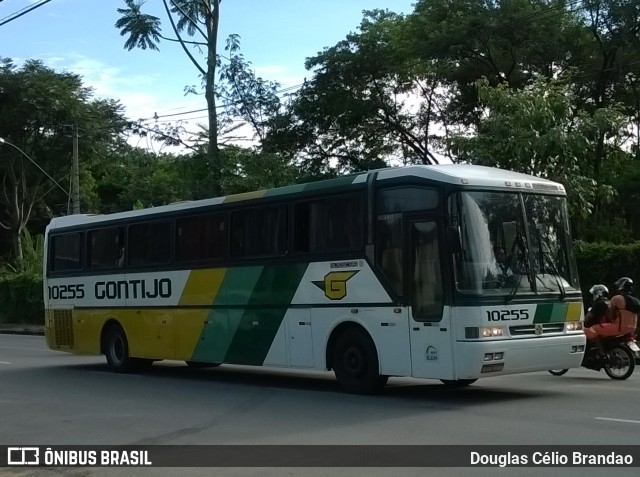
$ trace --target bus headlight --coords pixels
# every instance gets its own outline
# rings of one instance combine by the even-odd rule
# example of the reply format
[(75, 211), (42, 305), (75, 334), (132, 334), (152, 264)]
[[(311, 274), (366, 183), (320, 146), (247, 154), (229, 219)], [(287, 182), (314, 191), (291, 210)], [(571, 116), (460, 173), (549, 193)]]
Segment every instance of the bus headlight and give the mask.
[(489, 338), (494, 337), (499, 337), (503, 336), (503, 329), (500, 327), (480, 327), (482, 328), (474, 327), (465, 327), (465, 338), (468, 339)]
[(579, 331), (583, 329), (583, 323), (579, 321), (575, 322), (567, 322), (566, 325), (566, 331)]
[(481, 337), (485, 338), (492, 337), (498, 337), (503, 335), (503, 329), (500, 327), (484, 327), (480, 329), (480, 333)]

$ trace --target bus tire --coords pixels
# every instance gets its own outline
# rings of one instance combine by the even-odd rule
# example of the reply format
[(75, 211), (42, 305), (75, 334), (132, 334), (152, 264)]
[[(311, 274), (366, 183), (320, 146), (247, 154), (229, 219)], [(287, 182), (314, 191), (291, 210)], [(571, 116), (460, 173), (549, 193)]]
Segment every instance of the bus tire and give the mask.
[(465, 387), (474, 383), (478, 380), (476, 379), (466, 379), (448, 380), (442, 379), (441, 381), (446, 387), (453, 388), (458, 388)]
[(105, 346), (105, 354), (108, 366), (113, 372), (124, 373), (132, 371), (135, 367), (136, 362), (129, 354), (128, 341), (125, 333), (121, 326), (117, 325), (112, 325), (107, 332)]
[(561, 376), (567, 373), (568, 371), (568, 369), (560, 369), (556, 370), (548, 370), (549, 373), (554, 376)]
[(364, 330), (357, 328), (348, 328), (339, 335), (333, 348), (332, 357), (332, 366), (338, 382), (340, 386), (345, 392), (355, 394), (372, 394), (381, 390), (386, 383), (388, 377), (379, 375), (379, 362), (376, 348), (371, 338)]

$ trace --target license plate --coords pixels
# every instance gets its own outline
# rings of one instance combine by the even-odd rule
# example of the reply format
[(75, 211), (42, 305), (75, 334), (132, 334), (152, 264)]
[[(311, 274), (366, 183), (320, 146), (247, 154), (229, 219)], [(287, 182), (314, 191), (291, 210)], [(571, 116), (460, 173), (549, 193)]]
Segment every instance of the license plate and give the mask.
[(627, 344), (630, 349), (635, 352), (639, 352), (640, 350), (640, 349), (637, 344), (633, 341), (629, 342)]

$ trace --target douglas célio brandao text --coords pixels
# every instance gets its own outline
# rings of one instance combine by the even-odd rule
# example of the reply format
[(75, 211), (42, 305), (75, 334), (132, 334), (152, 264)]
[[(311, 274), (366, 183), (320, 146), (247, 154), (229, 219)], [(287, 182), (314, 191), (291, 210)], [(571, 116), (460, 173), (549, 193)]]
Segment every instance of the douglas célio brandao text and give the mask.
[(501, 454), (489, 454), (472, 451), (470, 454), (470, 464), (473, 466), (495, 466), (499, 467), (518, 466), (622, 466), (632, 466), (634, 463), (633, 455), (617, 453), (613, 451), (602, 453), (589, 453), (576, 450), (571, 452), (543, 451), (533, 451), (525, 453), (520, 453), (508, 452)]

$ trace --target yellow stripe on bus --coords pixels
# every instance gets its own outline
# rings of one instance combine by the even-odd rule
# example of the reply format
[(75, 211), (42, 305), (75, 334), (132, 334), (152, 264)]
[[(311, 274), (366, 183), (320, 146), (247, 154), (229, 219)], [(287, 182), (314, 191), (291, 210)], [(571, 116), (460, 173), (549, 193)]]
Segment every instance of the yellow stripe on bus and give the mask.
[(217, 269), (203, 269), (191, 271), (178, 305), (185, 306), (191, 305), (208, 306), (212, 305), (218, 293), (221, 284), (223, 280), (227, 269), (223, 268)]
[(176, 359), (189, 360), (197, 344), (210, 312), (210, 307), (214, 302), (226, 273), (227, 269), (221, 268), (217, 269), (203, 269), (191, 271), (178, 306), (198, 305), (202, 308), (184, 309), (179, 308), (173, 311), (179, 324), (176, 328)]
[(582, 311), (582, 303), (578, 302), (569, 302), (566, 315), (566, 321), (579, 321), (581, 317)]

